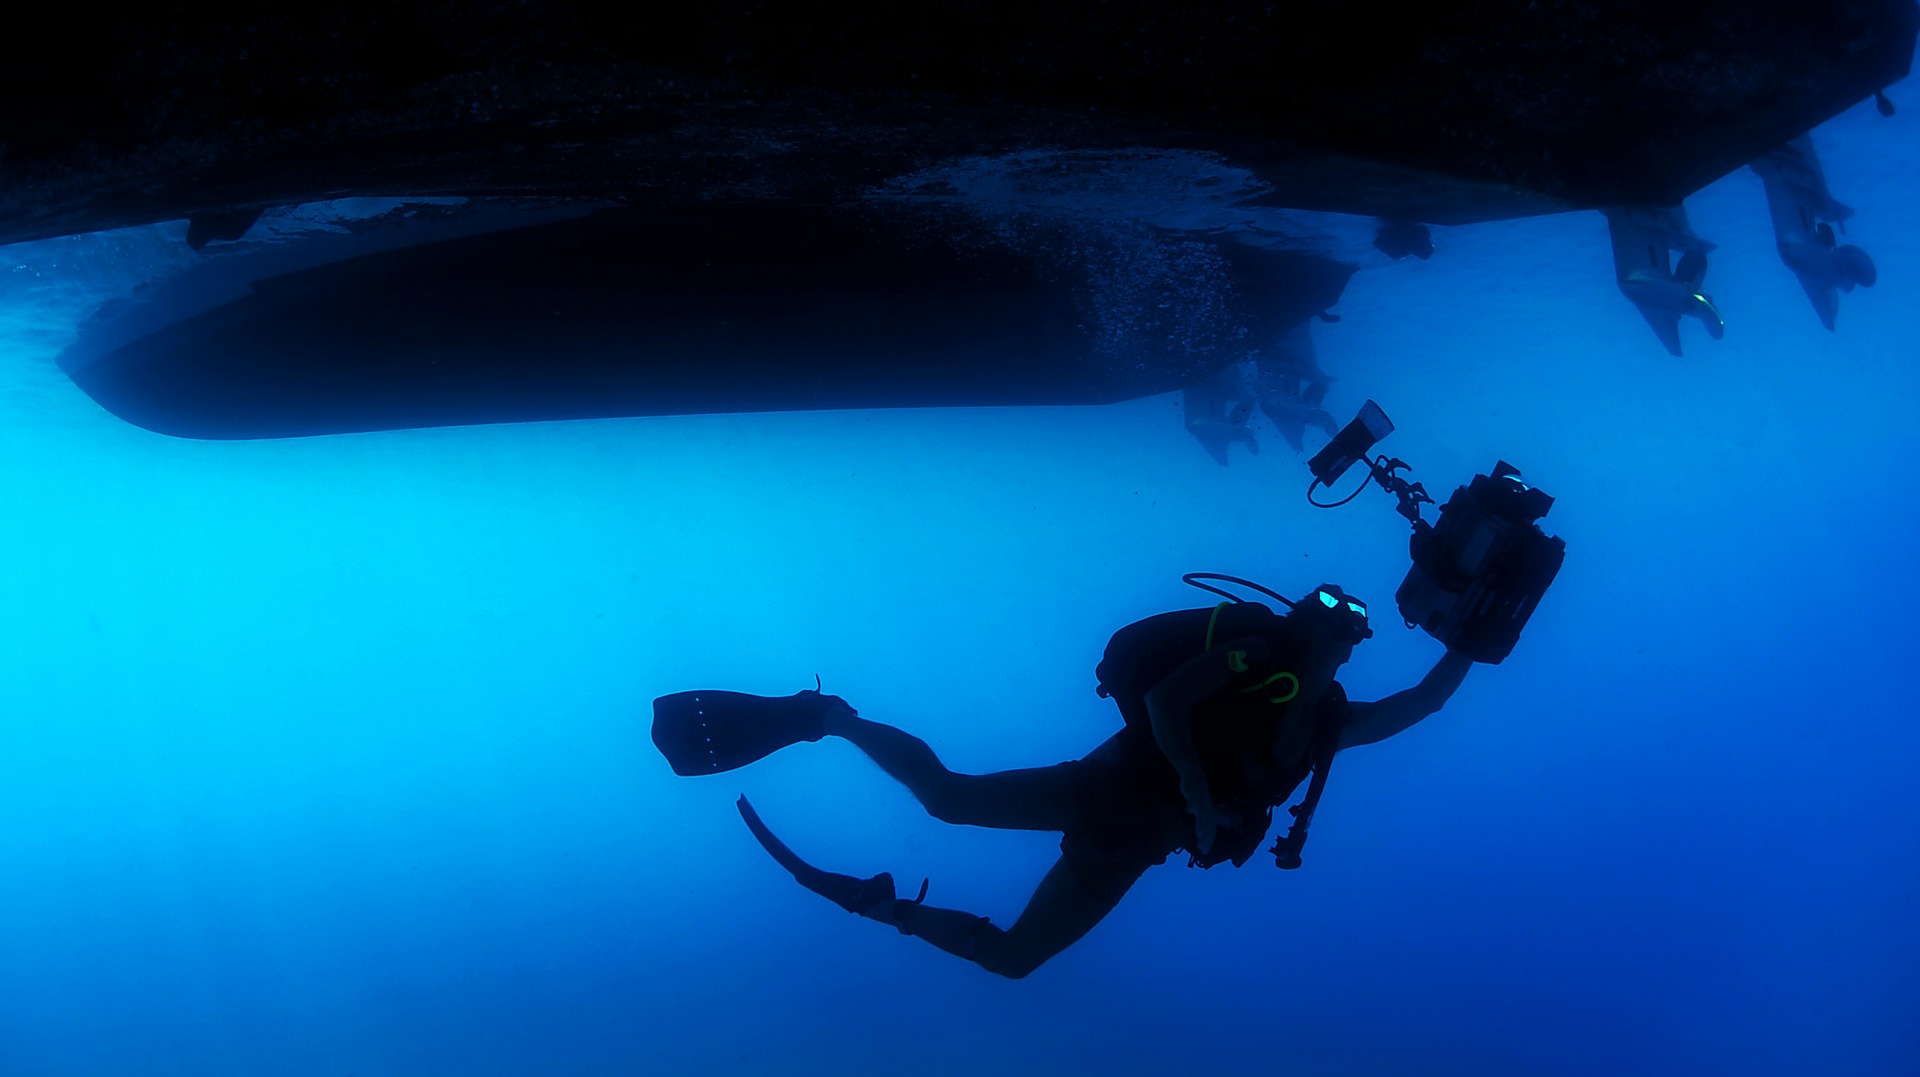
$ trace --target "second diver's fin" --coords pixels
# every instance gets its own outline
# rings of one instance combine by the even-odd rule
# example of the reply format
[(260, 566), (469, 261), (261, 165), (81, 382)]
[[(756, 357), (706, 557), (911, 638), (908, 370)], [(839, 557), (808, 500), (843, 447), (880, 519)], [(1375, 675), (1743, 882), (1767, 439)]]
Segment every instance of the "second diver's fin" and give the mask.
[[(804, 887), (824, 897), (848, 911), (887, 923), (893, 923), (896, 894), (893, 877), (887, 871), (865, 880), (816, 868), (799, 857), (769, 830), (743, 795), (737, 801), (736, 805), (749, 830), (766, 851)], [(923, 883), (915, 903), (924, 900), (928, 884)]]
[(778, 698), (730, 691), (704, 690), (665, 695), (654, 700), (653, 741), (676, 773), (689, 776), (724, 772), (750, 764), (796, 742), (820, 740), (824, 735), (824, 715), (835, 705), (846, 706), (839, 698), (809, 690)]

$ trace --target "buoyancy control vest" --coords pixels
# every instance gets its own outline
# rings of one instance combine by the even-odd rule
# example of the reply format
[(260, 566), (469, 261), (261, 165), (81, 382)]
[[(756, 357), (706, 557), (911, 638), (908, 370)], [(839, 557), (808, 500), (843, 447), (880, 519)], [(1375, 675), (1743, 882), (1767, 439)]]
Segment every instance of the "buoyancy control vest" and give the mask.
[(1291, 832), (1272, 848), (1280, 867), (1294, 867), (1346, 715), (1346, 697), (1336, 681), (1308, 708), (1294, 703), (1300, 683), (1288, 667), (1299, 646), (1295, 626), (1263, 604), (1226, 601), (1214, 607), (1167, 612), (1134, 622), (1115, 631), (1096, 670), (1100, 695), (1114, 699), (1126, 724), (1149, 744), (1155, 744), (1144, 699), (1149, 690), (1189, 660), (1233, 639), (1250, 636), (1265, 640), (1270, 656), (1265, 666), (1243, 662), (1225, 687), (1193, 708), (1194, 745), (1221, 814), (1218, 836), (1206, 856), (1189, 849), (1192, 865), (1203, 867), (1229, 861), (1240, 867), (1255, 853), (1271, 826), (1273, 809), (1290, 797), (1302, 779), (1314, 774), (1306, 799), (1291, 810), (1296, 820)]

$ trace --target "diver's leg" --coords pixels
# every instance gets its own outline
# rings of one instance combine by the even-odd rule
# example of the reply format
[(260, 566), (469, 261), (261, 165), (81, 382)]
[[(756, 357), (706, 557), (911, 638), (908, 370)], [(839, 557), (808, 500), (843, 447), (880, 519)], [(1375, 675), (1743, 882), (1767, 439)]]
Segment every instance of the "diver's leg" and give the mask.
[(940, 949), (972, 961), (989, 971), (1015, 980), (1025, 976), (1081, 938), (1114, 908), (1146, 867), (1118, 866), (1077, 875), (1064, 855), (1049, 871), (1012, 927), (1003, 931), (982, 917), (902, 900), (896, 901), (891, 922), (903, 933), (919, 937)]
[(934, 817), (949, 823), (1004, 829), (1065, 831), (1073, 821), (1074, 807), (1069, 764), (977, 775), (959, 774), (948, 770), (926, 743), (896, 728), (858, 717), (851, 709), (836, 708), (824, 718), (825, 733), (847, 739), (908, 789)]

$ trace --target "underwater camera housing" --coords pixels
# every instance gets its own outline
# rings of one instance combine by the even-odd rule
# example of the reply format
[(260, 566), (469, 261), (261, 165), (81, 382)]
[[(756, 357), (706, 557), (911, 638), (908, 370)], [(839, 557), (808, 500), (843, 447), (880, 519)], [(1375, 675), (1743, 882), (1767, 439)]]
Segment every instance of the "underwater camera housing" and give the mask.
[(1452, 650), (1477, 662), (1498, 663), (1508, 656), (1539, 601), (1554, 580), (1564, 560), (1565, 541), (1545, 534), (1537, 523), (1551, 508), (1554, 498), (1520, 480), (1520, 471), (1504, 461), (1453, 492), (1432, 525), (1420, 517), (1420, 505), (1434, 503), (1421, 484), (1409, 482), (1397, 473), (1410, 468), (1403, 460), (1367, 456), (1374, 443), (1394, 429), (1374, 401), (1368, 401), (1357, 418), (1308, 463), (1315, 477), (1307, 496), (1318, 507), (1338, 507), (1358, 496), (1359, 490), (1335, 503), (1313, 501), (1314, 488), (1334, 482), (1355, 463), (1367, 462), (1370, 480), (1398, 498), (1398, 510), (1414, 527), (1409, 546), (1412, 565), (1394, 596), (1401, 615), (1409, 627), (1417, 626)]

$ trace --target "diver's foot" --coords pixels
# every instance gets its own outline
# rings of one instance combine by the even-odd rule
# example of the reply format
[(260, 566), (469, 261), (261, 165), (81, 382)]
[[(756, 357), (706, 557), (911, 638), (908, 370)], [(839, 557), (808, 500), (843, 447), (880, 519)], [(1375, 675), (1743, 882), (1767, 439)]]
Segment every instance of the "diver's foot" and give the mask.
[(835, 876), (835, 893), (822, 892), (837, 904), (855, 914), (887, 924), (897, 923), (895, 913), (897, 902), (894, 880), (890, 873), (884, 872), (863, 880), (847, 876)]
[(802, 885), (849, 912), (867, 919), (893, 927), (903, 934), (910, 934), (901, 910), (917, 903), (924, 898), (925, 886), (921, 889), (921, 899), (906, 899), (898, 897), (893, 876), (887, 871), (866, 879), (835, 873), (815, 871), (811, 872), (796, 872), (796, 878)]
[(763, 848), (803, 886), (848, 911), (880, 922), (897, 925), (897, 904), (893, 876), (886, 872), (864, 879), (820, 869), (804, 861), (773, 834), (743, 795), (735, 804), (750, 831)]

